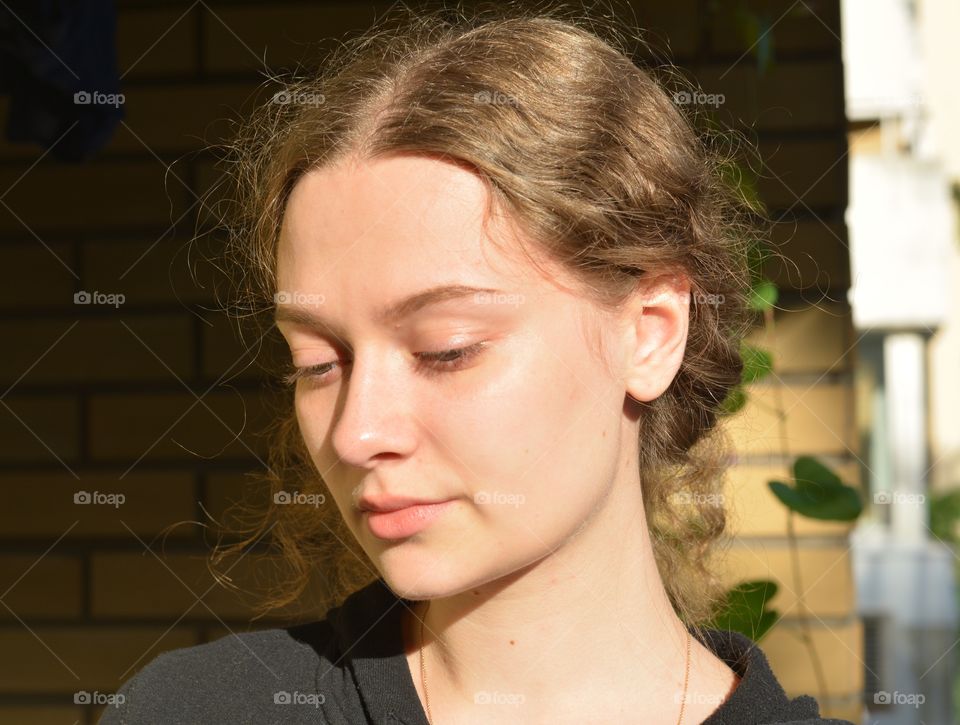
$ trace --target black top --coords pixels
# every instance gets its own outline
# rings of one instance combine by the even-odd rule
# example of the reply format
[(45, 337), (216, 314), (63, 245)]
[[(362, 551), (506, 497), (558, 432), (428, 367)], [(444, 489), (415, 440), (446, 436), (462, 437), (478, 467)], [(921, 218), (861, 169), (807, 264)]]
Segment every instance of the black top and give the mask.
[[(401, 627), (403, 606), (413, 602), (397, 597), (381, 578), (349, 595), (341, 605), (331, 609), (324, 620), (296, 626), (229, 635), (210, 643), (173, 650), (159, 655), (119, 689), (116, 704), (106, 706), (99, 724), (146, 723), (153, 725), (200, 723), (327, 723), (331, 725), (386, 724), (429, 725), (405, 658)], [(820, 719), (816, 700), (806, 695), (789, 700), (773, 674), (763, 653), (751, 640), (738, 633), (705, 630), (697, 637), (742, 678), (730, 697), (702, 723), (709, 725), (779, 724), (784, 725), (853, 725), (848, 720)]]

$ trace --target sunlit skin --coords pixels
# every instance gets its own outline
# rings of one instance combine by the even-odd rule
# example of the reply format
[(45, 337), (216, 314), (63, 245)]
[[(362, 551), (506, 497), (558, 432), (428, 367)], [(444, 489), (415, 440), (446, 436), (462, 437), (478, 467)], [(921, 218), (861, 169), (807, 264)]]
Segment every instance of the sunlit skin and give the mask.
[[(346, 523), (392, 590), (418, 604), (404, 615), (403, 634), (411, 676), (422, 701), (417, 638), (426, 600), (425, 653), (433, 722), (676, 723), (683, 682), (686, 643), (683, 626), (669, 605), (656, 568), (645, 522), (637, 465), (638, 415), (636, 402), (658, 398), (675, 377), (684, 353), (688, 328), (689, 282), (679, 274), (651, 279), (617, 315), (602, 313), (554, 266), (547, 277), (520, 254), (506, 254), (485, 235), (508, 241), (515, 232), (498, 218), (482, 229), (486, 187), (470, 170), (431, 157), (399, 155), (312, 170), (297, 183), (288, 201), (278, 249), (277, 289), (289, 293), (278, 306), (278, 324), (298, 368), (330, 364), (296, 381), (296, 413), (305, 441)], [(457, 501), (424, 531), (390, 542), (373, 536), (355, 502), (360, 494), (388, 494)], [(736, 686), (736, 675), (709, 651), (694, 642), (684, 723), (701, 722)], [(423, 307), (402, 320), (379, 322), (376, 311), (414, 293), (445, 283), (500, 290), (500, 297), (469, 295)], [(475, 354), (444, 369), (429, 370), (422, 354), (465, 348), (482, 342)], [(474, 704), (480, 691), (522, 697), (521, 704)], [(320, 318), (328, 327), (287, 318), (294, 307)]]

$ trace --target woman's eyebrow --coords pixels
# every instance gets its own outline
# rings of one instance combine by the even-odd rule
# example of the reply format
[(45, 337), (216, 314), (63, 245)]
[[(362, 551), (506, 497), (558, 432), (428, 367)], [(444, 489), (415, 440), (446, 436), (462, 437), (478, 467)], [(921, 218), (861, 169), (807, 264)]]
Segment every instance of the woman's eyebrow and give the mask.
[[(419, 291), (381, 308), (375, 314), (375, 321), (381, 326), (386, 326), (406, 318), (425, 307), (443, 302), (475, 295), (489, 295), (500, 294), (500, 290), (462, 285), (439, 285)], [(335, 327), (324, 320), (322, 316), (307, 308), (295, 305), (277, 303), (274, 318), (275, 322), (287, 321), (321, 329), (334, 329)]]

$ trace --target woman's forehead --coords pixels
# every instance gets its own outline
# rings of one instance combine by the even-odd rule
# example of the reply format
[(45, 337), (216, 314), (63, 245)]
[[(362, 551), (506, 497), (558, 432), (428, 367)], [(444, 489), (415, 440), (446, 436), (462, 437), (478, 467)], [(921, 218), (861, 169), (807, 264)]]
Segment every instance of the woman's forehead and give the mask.
[(481, 181), (469, 172), (433, 160), (404, 158), (371, 162), (350, 169), (342, 166), (313, 170), (300, 179), (292, 191), (286, 206), (281, 231), (281, 247), (287, 245), (300, 257), (310, 252), (327, 261), (365, 253), (395, 260), (405, 258), (423, 263), (432, 259), (477, 254), (485, 231), (482, 224), (486, 193)]
[[(488, 272), (486, 283), (521, 284), (537, 271), (520, 251), (521, 240), (515, 225), (505, 223), (502, 215), (487, 216), (487, 189), (480, 177), (461, 166), (426, 157), (406, 155), (312, 170), (298, 181), (291, 193), (284, 214), (278, 246), (278, 276), (289, 277), (313, 276), (317, 270), (379, 270), (400, 275), (408, 270), (449, 272), (453, 269)], [(536, 245), (526, 241), (523, 248), (536, 254)], [(561, 276), (560, 269), (550, 269), (549, 276), (555, 279)]]

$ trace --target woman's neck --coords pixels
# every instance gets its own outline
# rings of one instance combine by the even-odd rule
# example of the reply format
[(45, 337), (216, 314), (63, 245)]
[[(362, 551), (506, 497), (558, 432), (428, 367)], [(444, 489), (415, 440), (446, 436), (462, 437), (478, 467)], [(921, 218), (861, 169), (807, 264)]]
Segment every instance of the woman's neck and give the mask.
[[(646, 528), (639, 486), (614, 488), (578, 533), (553, 553), (517, 571), (452, 595), (421, 602), (404, 617), (404, 643), (412, 677), (423, 702), (428, 698), (435, 722), (573, 722), (632, 721), (676, 723), (683, 695), (688, 633), (670, 604), (658, 572)], [(711, 652), (693, 640), (684, 722), (696, 723), (715, 709), (736, 685), (736, 675)], [(420, 618), (423, 622), (426, 693), (420, 675)]]

